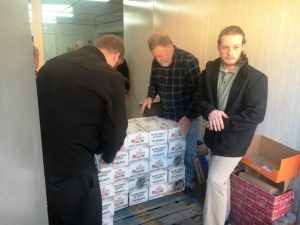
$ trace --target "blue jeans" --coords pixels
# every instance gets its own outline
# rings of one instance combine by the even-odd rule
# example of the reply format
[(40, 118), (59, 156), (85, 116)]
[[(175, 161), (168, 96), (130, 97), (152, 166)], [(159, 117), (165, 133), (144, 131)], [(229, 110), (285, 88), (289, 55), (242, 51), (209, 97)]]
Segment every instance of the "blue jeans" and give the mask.
[(199, 134), (199, 129), (200, 125), (199, 122), (199, 118), (197, 118), (192, 121), (190, 129), (186, 137), (186, 141), (185, 160), (185, 187), (187, 187), (191, 188), (194, 184), (195, 170), (193, 161), (196, 155), (197, 145), (197, 141)]

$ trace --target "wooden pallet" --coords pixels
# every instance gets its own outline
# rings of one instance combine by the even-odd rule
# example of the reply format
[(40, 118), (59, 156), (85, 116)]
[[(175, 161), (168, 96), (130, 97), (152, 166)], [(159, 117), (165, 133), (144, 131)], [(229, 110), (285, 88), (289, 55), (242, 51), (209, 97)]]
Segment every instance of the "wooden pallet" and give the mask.
[(186, 225), (202, 225), (202, 207), (198, 199), (190, 193), (179, 192), (175, 194), (166, 196), (153, 200), (123, 209), (116, 211), (114, 217), (114, 225)]

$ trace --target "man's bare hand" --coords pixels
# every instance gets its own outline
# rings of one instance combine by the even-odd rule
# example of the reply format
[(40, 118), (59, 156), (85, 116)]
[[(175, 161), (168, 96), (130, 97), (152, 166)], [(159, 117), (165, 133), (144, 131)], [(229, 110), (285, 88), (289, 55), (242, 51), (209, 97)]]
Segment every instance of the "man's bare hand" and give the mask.
[(152, 102), (153, 101), (152, 98), (149, 97), (147, 98), (143, 101), (143, 103), (141, 107), (140, 113), (143, 114), (145, 110), (146, 106), (149, 110), (151, 108)]
[(181, 129), (181, 134), (182, 136), (186, 136), (187, 135), (191, 125), (191, 121), (186, 117), (185, 116), (183, 117), (179, 120), (179, 124)]
[(222, 131), (224, 128), (224, 123), (223, 121), (224, 117), (226, 120), (228, 117), (223, 111), (217, 110), (213, 110), (209, 115), (208, 117), (207, 128), (212, 131)]

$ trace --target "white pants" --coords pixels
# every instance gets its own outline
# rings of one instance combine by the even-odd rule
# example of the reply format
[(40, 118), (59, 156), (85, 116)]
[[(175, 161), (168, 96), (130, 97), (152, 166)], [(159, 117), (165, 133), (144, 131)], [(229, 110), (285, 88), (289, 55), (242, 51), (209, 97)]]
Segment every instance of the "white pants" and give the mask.
[(241, 157), (232, 157), (212, 156), (208, 174), (207, 185), (204, 208), (203, 223), (205, 225), (223, 225), (228, 217), (230, 210), (230, 176), (233, 171), (241, 159)]

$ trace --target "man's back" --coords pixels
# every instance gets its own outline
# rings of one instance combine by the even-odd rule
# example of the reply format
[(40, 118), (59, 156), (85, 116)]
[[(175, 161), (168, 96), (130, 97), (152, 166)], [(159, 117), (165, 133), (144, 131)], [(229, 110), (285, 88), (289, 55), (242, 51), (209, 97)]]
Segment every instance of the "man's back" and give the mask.
[[(104, 57), (97, 48), (88, 46), (74, 52), (59, 56), (47, 62), (45, 66), (41, 68), (37, 82), (39, 102), (42, 138), (45, 168), (46, 172), (73, 173), (95, 173), (95, 167), (93, 161), (93, 155), (104, 151), (108, 158), (114, 158), (116, 152), (123, 141), (127, 124), (124, 96), (125, 96), (123, 78), (107, 64)], [(119, 112), (117, 114), (115, 107), (117, 107)], [(120, 129), (116, 129), (119, 125)]]

